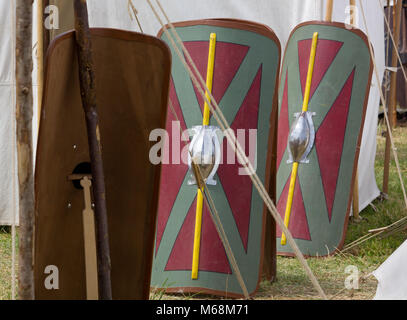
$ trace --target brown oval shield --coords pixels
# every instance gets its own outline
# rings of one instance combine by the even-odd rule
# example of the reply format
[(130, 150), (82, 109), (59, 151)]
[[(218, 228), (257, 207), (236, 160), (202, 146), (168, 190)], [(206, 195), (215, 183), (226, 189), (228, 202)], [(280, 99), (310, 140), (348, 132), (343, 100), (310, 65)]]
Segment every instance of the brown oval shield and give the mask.
[[(161, 166), (152, 164), (149, 159), (149, 151), (152, 145), (149, 139), (150, 131), (165, 126), (171, 59), (169, 48), (157, 38), (136, 33), (109, 29), (91, 29), (93, 53), (96, 77), (96, 89), (105, 176), (110, 245), (112, 290), (113, 299), (148, 299), (149, 290), (160, 172)], [(36, 185), (35, 276), (35, 299), (88, 299), (87, 287), (85, 247), (83, 211), (90, 212), (80, 180), (90, 174), (88, 146), (84, 115), (80, 98), (78, 68), (74, 32), (69, 32), (55, 39), (48, 52), (44, 96), (37, 154), (35, 180)]]

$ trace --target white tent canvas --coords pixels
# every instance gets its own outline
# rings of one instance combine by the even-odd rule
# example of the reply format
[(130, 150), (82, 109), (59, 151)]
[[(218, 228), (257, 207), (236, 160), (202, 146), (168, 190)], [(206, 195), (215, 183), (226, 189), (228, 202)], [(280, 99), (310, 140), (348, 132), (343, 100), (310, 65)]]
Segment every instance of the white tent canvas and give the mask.
[[(298, 24), (305, 21), (323, 19), (325, 0), (257, 0), (253, 1), (239, 0), (208, 0), (204, 1), (190, 0), (162, 0), (161, 2), (171, 21), (175, 21), (210, 18), (235, 18), (256, 21), (267, 25), (274, 30), (282, 43), (283, 49), (293, 28)], [(3, 112), (0, 121), (0, 224), (11, 224), (17, 207), (15, 155), (14, 118), (15, 103), (14, 76), (14, 0), (0, 0), (1, 25), (5, 31), (0, 34), (0, 38), (2, 45), (0, 49), (0, 107)], [(359, 205), (361, 210), (380, 194), (375, 180), (374, 165), (376, 146), (377, 115), (379, 104), (379, 87), (373, 79), (363, 136), (359, 162)], [(105, 27), (116, 28), (134, 31), (139, 31), (137, 23), (131, 16), (128, 5), (128, 0), (88, 0), (90, 27)], [(384, 70), (384, 23), (381, 9), (378, 2), (373, 3), (369, 0), (363, 0), (369, 32), (376, 56), (376, 60), (380, 78), (382, 78)], [(138, 16), (145, 33), (156, 35), (161, 26), (153, 14), (146, 1), (132, 1), (138, 11)], [(334, 1), (333, 21), (344, 22), (350, 11), (346, 8), (349, 1)], [(359, 28), (366, 31), (360, 10), (358, 10), (356, 20)], [(37, 117), (34, 111), (33, 127), (35, 144), (37, 131)], [(36, 78), (34, 65), (33, 77), (35, 86)], [(32, 41), (36, 41), (35, 33)]]
[(0, 0), (0, 65), (0, 164), (0, 225), (11, 225), (13, 221), (17, 222), (17, 186), (16, 153), (15, 122), (15, 38), (15, 14), (14, 1), (4, 0)]
[(378, 281), (378, 286), (374, 300), (407, 300), (407, 275), (406, 271), (407, 265), (407, 241), (405, 241), (379, 268), (372, 273)]

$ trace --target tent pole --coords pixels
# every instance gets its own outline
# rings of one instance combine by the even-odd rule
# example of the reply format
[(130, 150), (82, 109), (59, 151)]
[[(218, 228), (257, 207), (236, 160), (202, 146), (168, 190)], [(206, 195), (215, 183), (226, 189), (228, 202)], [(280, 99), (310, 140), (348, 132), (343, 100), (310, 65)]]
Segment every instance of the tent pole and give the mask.
[(34, 194), (32, 132), (33, 98), (31, 72), (33, 67), (32, 44), (32, 32), (33, 28), (32, 21), (33, 0), (29, 1), (25, 0), (17, 0), (16, 5), (16, 120), (17, 142), (18, 171), (19, 191), (19, 220), (20, 226), (19, 231), (19, 281), (18, 290), (19, 298), (23, 300), (34, 300), (33, 254), (34, 216)]
[[(392, 67), (398, 67), (397, 56), (397, 52), (400, 39), (401, 15), (403, 0), (398, 0), (395, 8), (393, 22), (393, 33), (395, 37), (395, 42), (397, 46), (392, 52)], [(393, 72), (391, 76), (391, 81), (393, 82), (393, 86), (391, 86), (391, 93), (390, 100), (391, 104), (390, 106), (391, 110), (389, 110), (390, 114), (391, 124), (393, 128), (397, 126), (397, 112), (396, 108), (397, 98), (397, 72)]]
[(332, 22), (333, 6), (333, 1), (335, 0), (328, 0), (327, 5), (326, 12), (325, 21), (330, 22)]
[(355, 24), (354, 17), (354, 13), (353, 9), (355, 8), (356, 4), (356, 0), (350, 0), (351, 11), (350, 22), (350, 23), (354, 28)]
[(88, 17), (87, 5), (86, 0), (74, 0), (75, 25), (79, 72), (82, 106), (84, 110), (86, 122), (90, 155), (93, 186), (93, 193), (95, 205), (95, 221), (96, 231), (97, 253), (99, 296), (101, 300), (112, 300), (110, 252), (106, 202), (106, 197), (101, 144), (97, 109), (94, 67), (92, 53), (92, 48)]
[[(389, 191), (388, 187), (389, 183), (390, 157), (390, 149), (391, 145), (390, 138), (388, 131), (392, 131), (394, 126), (396, 126), (397, 118), (396, 103), (397, 99), (396, 95), (397, 83), (396, 85), (397, 76), (397, 72), (391, 72), (390, 85), (390, 95), (389, 99), (388, 110), (383, 112), (387, 112), (389, 116), (389, 122), (390, 126), (387, 129), (386, 137), (385, 154), (384, 162), (383, 185), (383, 193), (387, 195)], [(397, 58), (397, 53), (400, 35), (401, 13), (402, 6), (403, 0), (398, 0), (396, 5), (393, 9), (394, 16), (393, 17), (393, 31), (395, 43), (395, 48), (393, 46), (391, 66), (396, 69), (398, 65)], [(386, 109), (384, 105), (384, 109)]]
[[(353, 193), (352, 208), (353, 216), (356, 221), (360, 220), (359, 209), (359, 190), (358, 175), (359, 173), (358, 168), (358, 164), (357, 164), (354, 183)], [(350, 0), (351, 11), (349, 12), (351, 13), (350, 20), (350, 26), (355, 27), (354, 13), (354, 9), (356, 5), (356, 0)]]

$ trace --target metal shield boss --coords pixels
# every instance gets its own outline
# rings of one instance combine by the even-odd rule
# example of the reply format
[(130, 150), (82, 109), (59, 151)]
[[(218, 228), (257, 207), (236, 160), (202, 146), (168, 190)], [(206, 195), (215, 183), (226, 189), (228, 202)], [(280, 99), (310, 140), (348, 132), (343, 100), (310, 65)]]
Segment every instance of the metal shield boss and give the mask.
[(189, 148), (188, 159), (188, 163), (190, 174), (190, 178), (188, 181), (188, 185), (197, 185), (195, 176), (192, 169), (192, 158), (198, 166), (202, 175), (203, 180), (209, 185), (216, 185), (216, 180), (213, 178), (216, 173), (220, 163), (221, 153), (220, 145), (218, 135), (222, 134), (220, 129), (215, 126), (202, 126), (194, 126), (191, 130), (192, 139)]
[(288, 139), (288, 149), (289, 157), (287, 163), (297, 162), (302, 163), (309, 163), (309, 159), (307, 157), (312, 149), (315, 139), (315, 131), (312, 119), (315, 113), (307, 111), (306, 112), (296, 113), (294, 115), (296, 118), (290, 130), (290, 133)]

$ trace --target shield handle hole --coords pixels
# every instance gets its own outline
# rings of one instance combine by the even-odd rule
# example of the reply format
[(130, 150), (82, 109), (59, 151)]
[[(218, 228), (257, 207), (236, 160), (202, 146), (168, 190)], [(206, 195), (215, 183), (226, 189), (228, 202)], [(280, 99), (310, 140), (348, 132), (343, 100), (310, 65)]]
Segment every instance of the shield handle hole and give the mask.
[[(83, 163), (79, 163), (74, 169), (72, 173), (73, 174), (91, 174), (91, 166), (90, 162), (81, 162)], [(73, 186), (77, 189), (78, 189), (82, 190), (83, 188), (80, 184), (80, 180), (72, 180)]]

